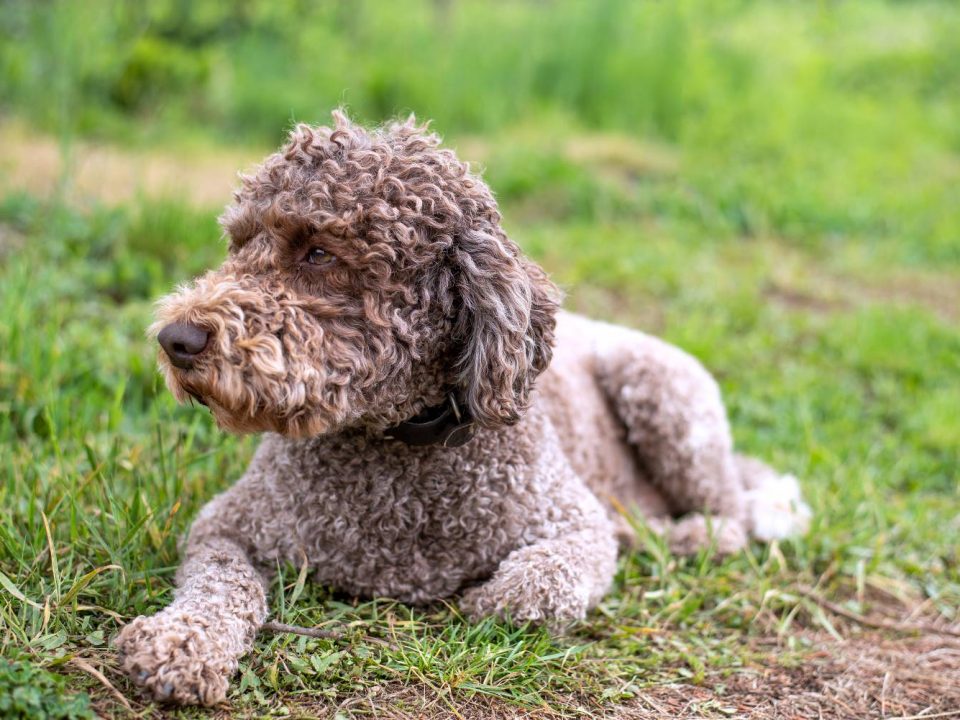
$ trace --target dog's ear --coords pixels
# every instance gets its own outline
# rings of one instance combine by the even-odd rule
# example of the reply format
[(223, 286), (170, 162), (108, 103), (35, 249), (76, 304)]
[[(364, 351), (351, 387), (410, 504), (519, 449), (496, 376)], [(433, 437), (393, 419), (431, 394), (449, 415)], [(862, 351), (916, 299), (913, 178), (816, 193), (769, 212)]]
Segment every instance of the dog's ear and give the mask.
[(475, 420), (482, 425), (514, 424), (527, 407), (534, 380), (550, 363), (559, 292), (540, 267), (523, 257), (519, 248), (495, 225), (481, 230), (469, 229), (458, 236), (451, 251), (454, 266), (456, 295), (459, 301), (454, 333), (459, 347), (456, 369), (460, 389)]

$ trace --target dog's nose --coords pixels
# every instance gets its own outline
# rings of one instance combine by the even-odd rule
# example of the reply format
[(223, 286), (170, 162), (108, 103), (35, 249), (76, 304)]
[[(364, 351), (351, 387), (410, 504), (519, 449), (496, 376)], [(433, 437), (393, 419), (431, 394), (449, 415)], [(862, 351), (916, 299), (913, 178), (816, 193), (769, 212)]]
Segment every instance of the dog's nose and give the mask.
[(194, 325), (185, 323), (173, 323), (163, 328), (157, 336), (158, 341), (174, 366), (183, 369), (191, 369), (197, 356), (205, 349), (209, 336), (208, 332)]

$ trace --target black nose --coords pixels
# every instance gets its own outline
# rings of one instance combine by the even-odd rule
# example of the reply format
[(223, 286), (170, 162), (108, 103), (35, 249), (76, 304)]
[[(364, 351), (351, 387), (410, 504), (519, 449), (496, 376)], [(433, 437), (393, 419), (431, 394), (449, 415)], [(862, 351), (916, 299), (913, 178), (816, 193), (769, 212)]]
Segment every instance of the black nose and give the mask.
[(187, 323), (173, 323), (163, 328), (157, 336), (158, 341), (174, 366), (183, 369), (191, 369), (196, 358), (206, 347), (208, 341), (209, 333), (201, 328)]

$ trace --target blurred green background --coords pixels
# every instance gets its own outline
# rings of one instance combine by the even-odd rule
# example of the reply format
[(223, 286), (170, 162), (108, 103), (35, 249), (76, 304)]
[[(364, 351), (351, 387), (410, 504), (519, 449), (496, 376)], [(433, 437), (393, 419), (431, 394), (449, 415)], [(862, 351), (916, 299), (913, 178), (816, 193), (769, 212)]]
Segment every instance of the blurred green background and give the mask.
[[(897, 239), (902, 260), (958, 261), (954, 156), (960, 143), (960, 13), (952, 3), (900, 3), (598, 2), (474, 2), (470, 0), (382, 3), (366, 0), (228, 3), (180, 0), (144, 2), (5, 2), (3, 6), (0, 101), (7, 112), (57, 136), (156, 147), (204, 144), (274, 148), (294, 121), (325, 122), (331, 108), (345, 104), (359, 120), (374, 122), (414, 111), (450, 138), (491, 138), (485, 156), (492, 181), (506, 200), (563, 186), (551, 217), (612, 215), (621, 210), (697, 224), (707, 232), (744, 235), (773, 234), (803, 243), (869, 235), (876, 240)], [(658, 148), (582, 147), (576, 152), (556, 152), (563, 138), (583, 133), (619, 134), (653, 143)], [(613, 187), (594, 188), (593, 160), (612, 166)], [(496, 151), (513, 138), (517, 146)]]
[[(123, 618), (159, 607), (169, 598), (177, 537), (204, 500), (243, 471), (253, 440), (225, 438), (195, 409), (177, 407), (162, 388), (145, 335), (153, 299), (208, 267), (225, 252), (214, 217), (228, 200), (237, 173), (280, 144), (293, 121), (325, 123), (337, 105), (368, 124), (414, 112), (474, 163), (499, 197), (508, 230), (568, 291), (568, 306), (665, 336), (699, 356), (721, 378), (739, 445), (799, 475), (817, 514), (811, 536), (775, 552), (760, 547), (709, 570), (674, 560), (668, 574), (655, 554), (626, 557), (611, 603), (617, 615), (673, 630), (702, 626), (784, 634), (803, 617), (813, 627), (825, 619), (803, 609), (803, 597), (765, 593), (769, 589), (818, 582), (860, 611), (870, 611), (870, 588), (955, 621), (958, 596), (958, 465), (960, 465), (960, 7), (954, 2), (151, 0), (149, 2), (0, 0), (0, 649), (6, 655), (57, 668), (76, 652), (111, 667), (107, 641)], [(591, 697), (616, 700), (629, 690), (608, 693), (609, 679), (577, 653), (602, 652), (611, 678), (641, 677), (641, 646), (583, 645), (561, 674), (547, 660), (538, 665), (545, 637), (482, 635), (474, 643), (488, 643), (492, 659), (475, 678), (460, 656), (442, 654), (454, 617), (442, 613), (420, 641), (431, 644), (433, 665), (392, 658), (393, 677), (425, 677), (439, 687), (556, 704), (571, 687)], [(285, 685), (268, 671), (275, 658), (316, 650), (264, 639), (235, 702), (270, 705), (251, 688), (333, 688), (354, 693), (355, 668), (341, 657), (320, 678), (302, 672)], [(300, 611), (281, 606), (301, 624), (323, 623), (333, 611), (322, 593)], [(698, 597), (681, 619), (664, 611), (677, 597)]]
[[(7, 2), (3, 3), (2, 102), (34, 126), (61, 135), (154, 146), (189, 142), (274, 147), (292, 121), (325, 122), (331, 108), (344, 103), (361, 120), (374, 121), (414, 111), (448, 137), (497, 136), (525, 130), (536, 139), (488, 163), (492, 180), (506, 199), (542, 191), (549, 184), (567, 189), (557, 213), (594, 216), (632, 203), (644, 215), (694, 222), (709, 232), (780, 235), (801, 241), (849, 236), (897, 237), (905, 259), (957, 261), (956, 162), (950, 162), (960, 143), (960, 14), (953, 3), (900, 3), (598, 2), (474, 2), (469, 0), (381, 3), (366, 0), (228, 3), (180, 0), (153, 2)], [(611, 148), (605, 161), (621, 160), (621, 187), (600, 192), (574, 159), (555, 153), (560, 137), (587, 131), (618, 133), (660, 144), (676, 163), (643, 160)], [(583, 148), (578, 163), (589, 166), (594, 148)]]

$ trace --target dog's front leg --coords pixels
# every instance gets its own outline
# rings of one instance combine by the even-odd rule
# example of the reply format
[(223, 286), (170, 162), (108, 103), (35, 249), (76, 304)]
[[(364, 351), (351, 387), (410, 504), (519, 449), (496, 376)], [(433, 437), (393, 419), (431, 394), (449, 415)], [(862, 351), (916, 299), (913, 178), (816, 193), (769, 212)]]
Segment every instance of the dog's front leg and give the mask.
[(122, 667), (136, 684), (145, 688), (158, 700), (187, 704), (215, 705), (225, 699), (230, 676), (236, 671), (239, 658), (251, 649), (254, 638), (266, 615), (266, 578), (256, 569), (243, 548), (226, 534), (218, 534), (209, 506), (193, 527), (184, 552), (184, 561), (177, 575), (177, 586), (173, 603), (154, 616), (139, 616), (123, 628), (115, 641)]
[(515, 549), (506, 556), (490, 579), (464, 593), (459, 606), (473, 619), (494, 615), (520, 622), (529, 621), (561, 624), (582, 618), (603, 596), (611, 585), (616, 568), (617, 546), (614, 527), (599, 501), (585, 485), (564, 463), (562, 481), (546, 495), (532, 501), (538, 507), (521, 506), (516, 509), (534, 521), (524, 536), (531, 538), (531, 542)]

